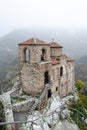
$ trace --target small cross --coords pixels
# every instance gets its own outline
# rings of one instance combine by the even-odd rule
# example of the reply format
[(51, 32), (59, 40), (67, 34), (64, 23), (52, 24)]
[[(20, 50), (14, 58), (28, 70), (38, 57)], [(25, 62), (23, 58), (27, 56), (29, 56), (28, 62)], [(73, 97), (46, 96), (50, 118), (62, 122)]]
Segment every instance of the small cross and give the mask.
[(52, 42), (54, 42), (54, 38), (52, 38)]

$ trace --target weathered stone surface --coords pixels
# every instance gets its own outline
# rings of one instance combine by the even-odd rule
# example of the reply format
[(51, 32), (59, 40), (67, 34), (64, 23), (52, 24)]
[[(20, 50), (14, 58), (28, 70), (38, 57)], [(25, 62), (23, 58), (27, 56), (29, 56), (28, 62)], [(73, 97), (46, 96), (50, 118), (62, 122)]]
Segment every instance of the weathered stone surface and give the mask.
[[(58, 46), (58, 44), (54, 42), (49, 44), (43, 44), (43, 42), (39, 40), (40, 42), (40, 44), (36, 43), (34, 45), (32, 40), (32, 43), (30, 38), (30, 43), (28, 43), (28, 41), (22, 44), (19, 44), (19, 60), (21, 65), (22, 63), (21, 76), (22, 88), (26, 93), (37, 96), (38, 95), (42, 92), (45, 86), (46, 82), (52, 81), (52, 85), (50, 88), (51, 94), (55, 93), (55, 92), (59, 94), (63, 97), (71, 93), (73, 93), (74, 87), (74, 61), (72, 58), (65, 56), (67, 55), (62, 54), (62, 47)], [(44, 72), (48, 72), (48, 76), (44, 74), (46, 73)], [(43, 53), (43, 58), (44, 60), (41, 59)], [(49, 97), (49, 95), (47, 92), (47, 97)], [(27, 55), (27, 53), (28, 54), (28, 58)], [(38, 42), (37, 39), (36, 41)], [(51, 45), (52, 43), (52, 47)], [(28, 53), (27, 52), (28, 49)]]
[[(3, 99), (1, 100), (4, 107), (5, 117), (6, 122), (10, 122), (8, 123), (13, 122), (14, 122), (13, 112), (12, 109), (10, 96), (10, 92), (5, 92), (7, 93), (2, 94), (1, 98)], [(14, 124), (11, 124), (7, 125), (7, 130), (15, 130), (15, 128)]]
[(18, 111), (16, 112), (21, 111), (26, 111), (30, 109), (32, 103), (36, 101), (36, 99), (31, 97), (30, 98), (24, 101), (16, 103), (15, 102), (12, 106), (13, 111)]
[(68, 110), (67, 108), (63, 110), (63, 115), (64, 113), (65, 118), (70, 118), (70, 110)]
[(87, 118), (84, 120), (85, 124), (87, 124)]
[(58, 94), (54, 94), (51, 96), (52, 97), (48, 99), (48, 103), (46, 109), (45, 107), (44, 113), (48, 112), (48, 110), (51, 112), (55, 110), (58, 112), (60, 112), (60, 107), (62, 106), (60, 96), (59, 98)]
[(79, 130), (78, 126), (77, 125), (67, 121), (68, 120), (63, 120), (65, 121), (59, 121), (56, 127), (56, 128), (53, 129), (55, 130)]
[[(70, 112), (67, 107), (65, 110), (64, 105), (65, 103), (66, 105), (66, 100), (64, 100), (60, 99), (60, 98), (57, 94), (53, 94), (51, 98), (49, 100), (47, 104), (47, 106), (44, 111), (45, 112), (41, 113), (38, 111), (33, 112), (31, 116), (30, 114), (27, 119), (28, 123), (26, 125), (22, 124), (24, 125), (18, 130), (33, 130), (31, 129), (36, 130), (52, 130), (50, 129), (59, 130), (79, 130), (78, 126), (74, 123), (70, 122), (70, 120), (68, 120), (70, 117)], [(61, 120), (62, 114), (65, 115), (64, 119)], [(66, 99), (69, 100), (69, 97)], [(67, 120), (66, 118), (67, 116)]]

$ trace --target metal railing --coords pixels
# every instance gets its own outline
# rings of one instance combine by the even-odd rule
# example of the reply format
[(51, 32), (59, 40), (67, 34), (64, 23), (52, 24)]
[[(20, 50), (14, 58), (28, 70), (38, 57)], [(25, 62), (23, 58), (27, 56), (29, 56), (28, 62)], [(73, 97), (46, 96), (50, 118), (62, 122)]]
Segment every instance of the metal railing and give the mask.
[(83, 121), (84, 128), (85, 126), (84, 120), (87, 119), (87, 115), (85, 115), (78, 110), (73, 108), (68, 107), (68, 109), (74, 112), (76, 112), (76, 119), (75, 123), (79, 126), (79, 121), (80, 119), (82, 123)]
[[(52, 120), (53, 120), (53, 115), (55, 112), (58, 113), (59, 115), (61, 115), (61, 111), (59, 112), (56, 111), (58, 108), (55, 108), (56, 109), (46, 114), (45, 114), (37, 118), (38, 119), (30, 120), (30, 121), (0, 122), (0, 126), (6, 125), (5, 126), (8, 126), (8, 125), (17, 125), (17, 124), (23, 124), (24, 123), (26, 124), (26, 123), (31, 123), (31, 130), (33, 130), (33, 124), (34, 124), (34, 122), (44, 117), (49, 117), (49, 116), (52, 116)], [(81, 117), (84, 117), (85, 120), (87, 117), (79, 111), (77, 109), (74, 109), (69, 107), (68, 109), (77, 113), (77, 122), (76, 123), (78, 127), (78, 119), (79, 119), (79, 116), (78, 116), (80, 114)], [(51, 126), (51, 130), (53, 130), (54, 127), (54, 125)], [(17, 128), (14, 129), (14, 130), (17, 130)], [(70, 117), (67, 117), (67, 119)], [(53, 122), (53, 121), (52, 121)], [(53, 124), (53, 123), (52, 124)], [(44, 129), (43, 130), (44, 130)]]

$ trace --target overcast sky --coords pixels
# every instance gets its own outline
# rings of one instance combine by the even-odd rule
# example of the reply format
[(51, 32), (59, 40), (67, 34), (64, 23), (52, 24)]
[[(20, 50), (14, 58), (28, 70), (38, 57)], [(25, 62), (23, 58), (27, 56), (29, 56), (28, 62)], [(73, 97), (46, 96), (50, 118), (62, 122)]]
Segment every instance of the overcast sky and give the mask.
[(49, 28), (53, 29), (58, 28), (87, 28), (87, 0), (0, 0), (0, 36), (17, 28), (38, 28)]

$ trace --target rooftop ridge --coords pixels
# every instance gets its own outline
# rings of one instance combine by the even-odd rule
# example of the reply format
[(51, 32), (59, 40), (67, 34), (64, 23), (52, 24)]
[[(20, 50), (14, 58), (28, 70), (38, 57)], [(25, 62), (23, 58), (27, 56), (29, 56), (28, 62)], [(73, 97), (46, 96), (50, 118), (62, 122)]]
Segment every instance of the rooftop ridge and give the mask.
[(50, 44), (49, 43), (38, 39), (34, 37), (32, 38), (31, 38), (27, 40), (20, 43), (18, 44), (21, 45), (31, 45), (35, 44), (40, 45), (49, 45), (50, 47)]
[(64, 47), (59, 44), (59, 43), (52, 41), (54, 42), (50, 42), (50, 46), (53, 48), (62, 48)]

